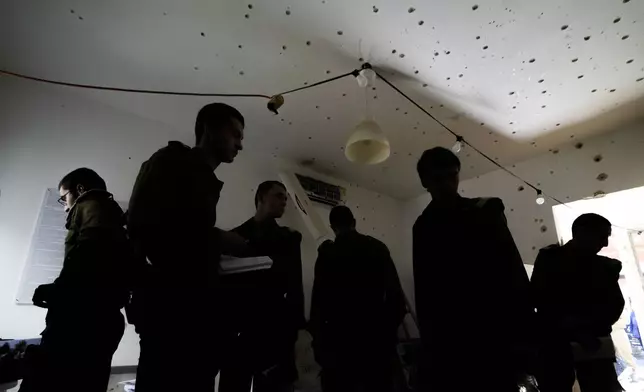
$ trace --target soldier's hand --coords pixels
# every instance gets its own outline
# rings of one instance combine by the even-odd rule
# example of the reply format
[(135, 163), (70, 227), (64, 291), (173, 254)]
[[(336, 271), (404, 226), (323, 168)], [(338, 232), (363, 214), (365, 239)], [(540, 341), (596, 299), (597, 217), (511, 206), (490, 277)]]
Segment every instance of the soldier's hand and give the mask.
[(221, 231), (221, 241), (222, 249), (223, 253), (235, 256), (243, 256), (249, 253), (249, 249), (248, 242), (245, 238), (238, 234), (234, 232), (228, 231)]

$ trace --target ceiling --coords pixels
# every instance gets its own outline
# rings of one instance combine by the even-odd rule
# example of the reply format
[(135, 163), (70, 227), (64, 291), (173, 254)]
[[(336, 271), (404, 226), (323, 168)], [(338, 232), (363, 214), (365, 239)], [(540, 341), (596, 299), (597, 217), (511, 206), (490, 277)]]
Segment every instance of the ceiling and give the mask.
[[(505, 166), (592, 134), (610, 131), (644, 112), (644, 0), (610, 0), (590, 3), (586, 0), (456, 0), (435, 2), (387, 0), (196, 0), (179, 2), (168, 0), (56, 0), (4, 0), (0, 1), (0, 68), (51, 79), (121, 87), (217, 93), (257, 93), (270, 95), (354, 70), (366, 60), (443, 122)], [(374, 89), (360, 89), (351, 77), (285, 96), (286, 102), (277, 116), (267, 111), (265, 99), (213, 99), (82, 91), (87, 97), (192, 134), (195, 112), (207, 101), (222, 100), (238, 107), (248, 119), (244, 155), (308, 162), (314, 169), (402, 199), (420, 193), (414, 165), (423, 150), (436, 145), (451, 146), (455, 138), (379, 80)], [(388, 161), (374, 166), (354, 165), (344, 158), (343, 146), (351, 130), (365, 115), (365, 94), (369, 96), (371, 111), (391, 141), (392, 155)], [(474, 177), (495, 168), (466, 147), (461, 153), (464, 178)]]

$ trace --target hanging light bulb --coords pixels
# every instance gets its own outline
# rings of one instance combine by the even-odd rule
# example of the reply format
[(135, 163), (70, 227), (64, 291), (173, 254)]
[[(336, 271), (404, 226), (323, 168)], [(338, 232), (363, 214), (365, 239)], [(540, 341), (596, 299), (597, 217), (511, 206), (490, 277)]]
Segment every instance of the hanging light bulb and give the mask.
[(376, 75), (375, 71), (373, 69), (369, 68), (364, 68), (366, 69), (361, 70), (360, 74), (367, 80), (367, 85), (368, 87), (372, 87), (375, 85)]
[(460, 136), (457, 136), (457, 139), (451, 150), (456, 154), (457, 154), (462, 150), (464, 138)]
[(366, 88), (368, 84), (368, 79), (363, 75), (362, 71), (356, 76), (356, 80), (360, 88)]
[(360, 88), (370, 87), (374, 87), (376, 78), (376, 73), (371, 67), (370, 63), (364, 63), (362, 68), (356, 76), (356, 80)]
[(542, 191), (538, 189), (537, 192), (537, 196), (536, 200), (535, 200), (538, 205), (543, 205), (545, 202), (545, 198), (542, 193)]
[(364, 120), (355, 127), (347, 142), (345, 149), (345, 155), (349, 161), (357, 163), (368, 164), (378, 164), (388, 159), (390, 152), (390, 145), (388, 140), (376, 122), (372, 120)]

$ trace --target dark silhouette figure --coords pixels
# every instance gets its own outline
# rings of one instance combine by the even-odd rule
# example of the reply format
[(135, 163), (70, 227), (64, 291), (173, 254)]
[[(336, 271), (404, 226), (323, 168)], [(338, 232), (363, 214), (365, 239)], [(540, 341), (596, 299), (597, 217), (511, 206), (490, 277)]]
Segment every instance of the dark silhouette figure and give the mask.
[[(432, 200), (413, 226), (413, 257), (416, 308), (422, 343), (422, 357), (419, 374), (424, 391), (470, 390), (474, 384), (476, 389), (501, 392), (517, 390), (517, 382), (526, 365), (526, 343), (522, 337), (532, 321), (533, 312), (529, 299), (529, 280), (518, 251), (507, 225), (502, 201), (497, 198), (463, 198), (458, 193), (460, 160), (450, 151), (439, 146), (424, 152), (418, 163), (417, 168), (422, 184), (431, 194)], [(473, 362), (465, 359), (470, 353), (477, 359)]]
[(577, 377), (582, 392), (613, 392), (622, 390), (614, 367), (615, 353), (610, 336), (612, 326), (619, 318), (625, 303), (618, 284), (621, 262), (596, 254), (608, 244), (608, 238), (611, 234), (611, 223), (597, 214), (584, 214), (575, 220), (572, 227), (573, 239), (563, 246), (553, 245), (541, 250), (536, 260), (531, 282), (536, 305), (540, 335), (542, 340), (541, 353), (541, 366), (538, 379), (540, 390), (544, 392), (570, 391)]
[(20, 390), (24, 392), (43, 392), (58, 388), (72, 380), (82, 391), (95, 392), (104, 392), (107, 388), (111, 367), (112, 357), (117, 348), (124, 331), (125, 324), (120, 309), (127, 303), (129, 296), (127, 277), (129, 265), (132, 260), (124, 226), (123, 212), (107, 191), (105, 181), (92, 169), (80, 168), (66, 175), (59, 183), (60, 201), (68, 212), (66, 226), (68, 232), (65, 242), (65, 250), (63, 267), (58, 278), (51, 284), (40, 285), (36, 290), (33, 299), (35, 306), (47, 308), (46, 325), (39, 349), (34, 351), (33, 367), (25, 377)]
[(374, 238), (357, 232), (355, 220), (349, 208), (339, 205), (330, 212), (330, 224), (336, 235), (335, 241), (326, 241), (319, 247), (312, 298), (310, 320), (310, 330), (313, 336), (313, 344), (316, 360), (322, 367), (321, 379), (324, 392), (349, 391), (392, 391), (394, 374), (393, 369), (396, 352), (397, 330), (406, 312), (404, 296), (395, 266), (386, 245)]
[(271, 269), (233, 274), (222, 277), (222, 288), (225, 301), (224, 312), (226, 327), (222, 337), (226, 347), (221, 364), (219, 390), (223, 392), (249, 392), (253, 381), (253, 390), (257, 392), (291, 391), (293, 381), (298, 377), (295, 365), (294, 346), (300, 329), (305, 328), (304, 301), (300, 247), (302, 237), (299, 232), (278, 225), (276, 221), (284, 215), (288, 195), (283, 184), (276, 181), (268, 181), (259, 185), (255, 197), (256, 215), (234, 230), (248, 241), (250, 250), (247, 256), (268, 256), (274, 261)]
[(197, 391), (212, 391), (218, 352), (216, 338), (219, 325), (219, 301), (215, 292), (218, 279), (218, 262), (222, 251), (238, 251), (245, 247), (245, 240), (237, 234), (216, 229), (216, 210), (223, 184), (213, 172), (222, 163), (231, 163), (242, 148), (244, 118), (236, 109), (221, 103), (213, 103), (203, 107), (198, 114), (195, 127), (196, 147), (191, 148), (179, 142), (172, 142), (152, 155), (149, 160), (143, 163), (134, 186), (129, 207), (128, 229), (137, 253), (145, 263), (141, 285), (134, 293), (128, 316), (140, 335), (140, 355), (137, 373), (137, 392), (151, 392), (184, 390)]

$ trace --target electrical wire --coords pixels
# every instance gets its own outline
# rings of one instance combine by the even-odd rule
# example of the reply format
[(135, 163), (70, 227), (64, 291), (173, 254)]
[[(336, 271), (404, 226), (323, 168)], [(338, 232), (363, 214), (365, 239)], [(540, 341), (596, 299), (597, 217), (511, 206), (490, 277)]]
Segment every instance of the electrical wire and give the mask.
[[(69, 87), (107, 91), (163, 95), (209, 97), (234, 97), (257, 98), (271, 99), (273, 97), (262, 94), (236, 94), (214, 93), (202, 93), (156, 90), (135, 89), (74, 83), (41, 78), (9, 71), (5, 70), (0, 70), (1, 74), (38, 82)], [(545, 193), (539, 188), (496, 161), (451, 129), (378, 72), (374, 70), (377, 76), (390, 87), (397, 92), (451, 134), (459, 141), (465, 144), (495, 166), (523, 183), (535, 191), (540, 195), (547, 197), (564, 206), (572, 208), (567, 204), (555, 197)], [(273, 96), (281, 95), (285, 95), (326, 84), (349, 76), (357, 77), (360, 71), (356, 69), (355, 70), (327, 79), (308, 85), (282, 92)], [(641, 232), (641, 229), (631, 229), (613, 225), (629, 231)], [(370, 64), (364, 63), (361, 69), (372, 68)]]
[(3, 74), (23, 79), (44, 83), (77, 88), (121, 92), (163, 95), (186, 96), (211, 97), (238, 97), (261, 98), (269, 99), (272, 97), (262, 94), (235, 94), (213, 93), (205, 93), (183, 92), (156, 90), (133, 89), (127, 88), (122, 88), (107, 86), (103, 86), (59, 81), (31, 76), (4, 70), (0, 70), (0, 74)]

